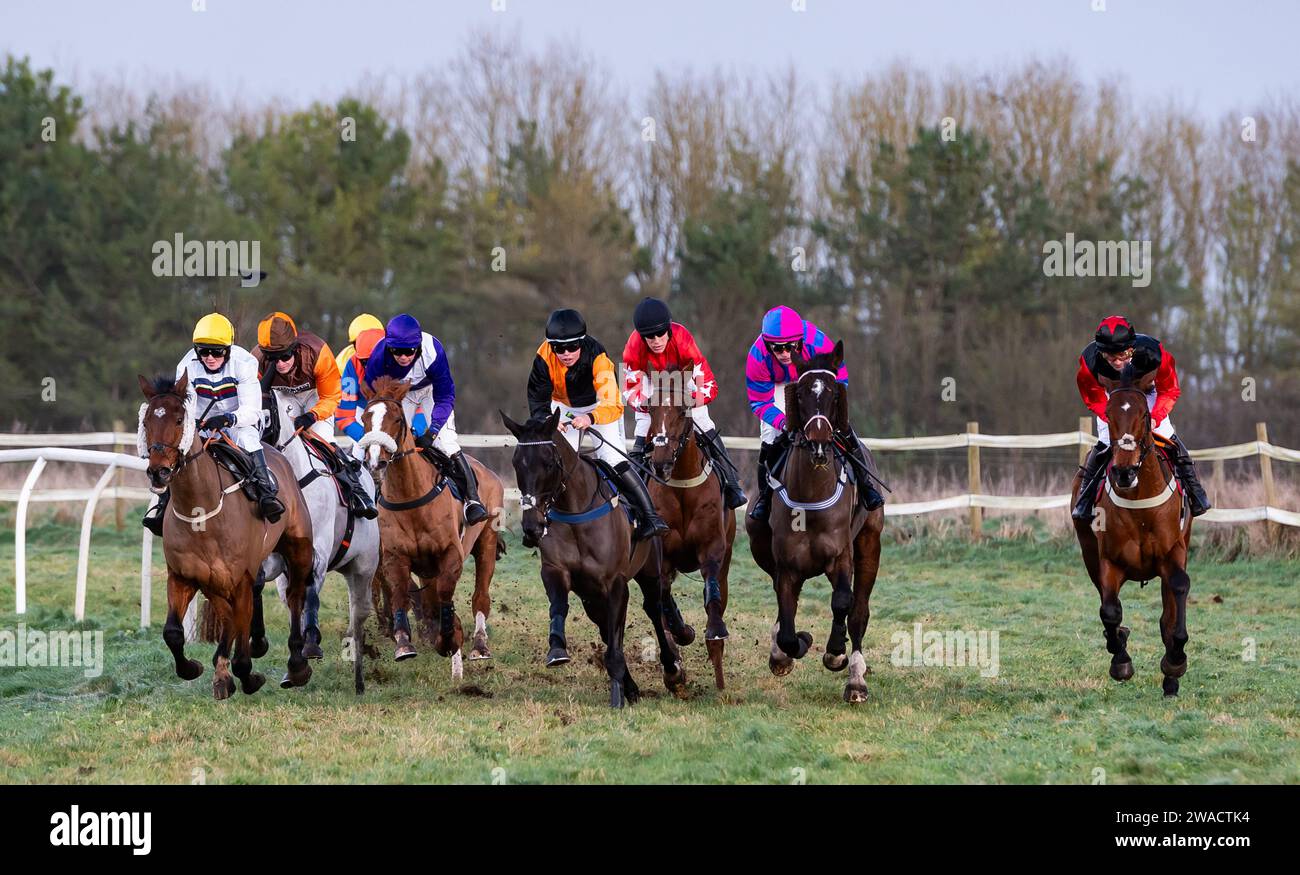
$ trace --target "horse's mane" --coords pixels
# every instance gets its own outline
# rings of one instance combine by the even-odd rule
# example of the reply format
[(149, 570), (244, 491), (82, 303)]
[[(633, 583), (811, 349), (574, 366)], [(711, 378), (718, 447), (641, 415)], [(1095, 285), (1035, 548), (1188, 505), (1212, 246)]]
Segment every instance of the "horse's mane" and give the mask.
[(1120, 379), (1119, 388), (1136, 388), (1136, 371), (1131, 361), (1126, 363), (1120, 373)]
[(383, 375), (376, 378), (371, 385), (371, 389), (374, 397), (387, 397), (391, 395), (398, 386), (402, 385), (402, 381), (388, 375)]
[(834, 362), (834, 350), (814, 355), (807, 360), (800, 366), (799, 371), (801, 374), (807, 370), (822, 369), (837, 371), (839, 366)]
[(176, 379), (174, 375), (170, 375), (162, 374), (155, 377), (151, 382), (151, 390), (155, 396), (175, 394), (176, 383)]

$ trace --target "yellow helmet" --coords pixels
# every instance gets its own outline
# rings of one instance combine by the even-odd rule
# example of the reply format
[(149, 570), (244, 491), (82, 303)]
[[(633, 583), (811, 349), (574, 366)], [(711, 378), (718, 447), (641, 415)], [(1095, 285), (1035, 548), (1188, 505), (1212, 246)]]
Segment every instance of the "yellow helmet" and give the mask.
[(361, 332), (370, 329), (381, 329), (385, 328), (378, 318), (368, 313), (364, 313), (353, 319), (349, 326), (348, 333), (348, 339), (349, 343), (355, 343), (358, 337)]
[(210, 344), (216, 346), (231, 346), (233, 342), (234, 329), (232, 323), (224, 316), (218, 313), (211, 313), (199, 320), (195, 327), (192, 340), (196, 344)]

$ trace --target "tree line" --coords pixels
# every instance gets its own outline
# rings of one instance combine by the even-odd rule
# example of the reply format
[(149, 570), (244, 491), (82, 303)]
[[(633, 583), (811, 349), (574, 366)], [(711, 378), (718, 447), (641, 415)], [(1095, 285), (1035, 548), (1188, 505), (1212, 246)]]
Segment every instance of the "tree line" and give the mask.
[[(1253, 422), (1266, 419), (1277, 443), (1300, 444), (1300, 105), (1292, 97), (1259, 101), (1212, 122), (1179, 104), (1137, 105), (1119, 83), (1085, 83), (1067, 61), (1028, 62), (1012, 70), (935, 77), (905, 64), (815, 90), (792, 70), (762, 77), (661, 71), (644, 93), (621, 95), (598, 59), (571, 43), (531, 53), (514, 37), (478, 36), (457, 57), (410, 80), (367, 79), (329, 105), (249, 104), (192, 84), (157, 90), (104, 82), (80, 89), (14, 56), (0, 70), (0, 352), (6, 372), (3, 413), (11, 429), (105, 429), (137, 406), (135, 374), (169, 371), (186, 348), (195, 319), (216, 308), (233, 318), (239, 344), (252, 346), (259, 317), (280, 309), (339, 349), (355, 314), (411, 312), (447, 346), (458, 385), (458, 420), (463, 431), (499, 431), (495, 409), (522, 415), (528, 367), (551, 308), (577, 306), (615, 358), (631, 329), (631, 309), (644, 294), (662, 296), (698, 337), (722, 384), (713, 415), (725, 433), (755, 432), (744, 396), (743, 361), (766, 308), (788, 302), (847, 345), (855, 420), (863, 434), (889, 436), (960, 431), (973, 419), (987, 432), (1066, 431), (1084, 412), (1073, 383), (1078, 354), (1103, 316), (1121, 311), (1176, 355), (1185, 393), (1174, 416), (1192, 446), (1254, 439)], [(153, 247), (180, 234), (187, 241), (259, 241), (264, 281), (248, 289), (235, 277), (155, 275)], [(1067, 237), (1081, 241), (1146, 241), (1151, 255), (1149, 283), (1138, 287), (1131, 276), (1053, 276), (1044, 271), (1044, 246)]]

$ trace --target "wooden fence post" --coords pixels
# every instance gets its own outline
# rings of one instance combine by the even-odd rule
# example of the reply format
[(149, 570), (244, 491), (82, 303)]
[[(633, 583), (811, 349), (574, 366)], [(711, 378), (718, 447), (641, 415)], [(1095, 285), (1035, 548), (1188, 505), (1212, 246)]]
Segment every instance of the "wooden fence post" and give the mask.
[[(1264, 488), (1266, 504), (1272, 507), (1277, 507), (1277, 500), (1271, 465), (1271, 458), (1261, 452), (1259, 455), (1261, 476)], [(1264, 443), (1268, 442), (1267, 428), (1265, 422), (1258, 422), (1256, 426), (1257, 440)], [(1279, 530), (1280, 524), (1270, 521), (1266, 524), (1270, 542), (1275, 541), (1280, 533)]]
[[(114, 503), (115, 523), (116, 530), (120, 532), (124, 529), (124, 500), (120, 493), (124, 485), (125, 468), (119, 467), (115, 476), (115, 486), (118, 493), (115, 497)], [(114, 432), (120, 433), (125, 431), (125, 423), (121, 420), (114, 420), (113, 425)], [(114, 452), (125, 454), (128, 450), (124, 444), (114, 444)]]
[[(968, 491), (971, 495), (982, 493), (979, 446), (972, 443), (968, 445)], [(972, 539), (977, 540), (981, 537), (982, 529), (982, 507), (971, 506), (969, 510), (969, 519)], [(980, 433), (978, 422), (967, 422), (967, 435)]]
[[(1092, 436), (1093, 430), (1093, 417), (1089, 416), (1083, 416), (1079, 418), (1079, 431)], [(1091, 449), (1091, 445), (1085, 443), (1081, 443), (1078, 449), (1078, 463), (1082, 466), (1086, 460), (1087, 456)]]
[(1212, 504), (1220, 504), (1220, 496), (1223, 492), (1225, 479), (1225, 464), (1223, 459), (1217, 459), (1213, 460), (1212, 486), (1214, 493), (1211, 497)]

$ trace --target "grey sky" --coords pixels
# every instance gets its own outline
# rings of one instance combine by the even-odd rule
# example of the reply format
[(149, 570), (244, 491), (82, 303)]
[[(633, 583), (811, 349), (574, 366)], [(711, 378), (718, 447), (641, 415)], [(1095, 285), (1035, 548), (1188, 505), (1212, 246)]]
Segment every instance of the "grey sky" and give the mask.
[(206, 0), (206, 12), (192, 12), (190, 0), (0, 0), (0, 50), (26, 56), (82, 83), (104, 73), (144, 82), (176, 76), (207, 83), (224, 94), (246, 94), (253, 98), (332, 99), (367, 73), (412, 74), (455, 55), (473, 28), (516, 29), (528, 46), (541, 47), (551, 38), (574, 38), (607, 64), (620, 84), (634, 94), (649, 82), (655, 69), (770, 69), (791, 64), (819, 85), (906, 59), (935, 74), (952, 67), (997, 67), (1036, 57), (1070, 56), (1085, 79), (1122, 74), (1137, 101), (1176, 97), (1208, 116), (1250, 107), (1260, 98), (1300, 87), (1300, 68), (1293, 42), (1300, 29), (1300, 3), (1283, 0), (1104, 0), (1106, 11), (1096, 13), (1090, 0), (805, 0), (806, 12), (792, 12), (792, 0), (504, 0), (505, 11), (493, 12), (493, 0)]

